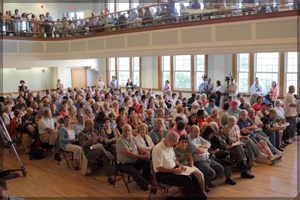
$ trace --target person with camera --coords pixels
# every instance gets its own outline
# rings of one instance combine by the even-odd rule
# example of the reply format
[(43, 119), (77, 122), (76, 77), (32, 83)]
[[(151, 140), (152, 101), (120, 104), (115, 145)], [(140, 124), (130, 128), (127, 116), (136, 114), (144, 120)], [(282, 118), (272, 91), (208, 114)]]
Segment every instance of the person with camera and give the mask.
[(234, 78), (231, 78), (231, 84), (229, 86), (228, 91), (229, 95), (233, 96), (234, 99), (236, 99), (238, 92), (238, 84), (236, 83)]

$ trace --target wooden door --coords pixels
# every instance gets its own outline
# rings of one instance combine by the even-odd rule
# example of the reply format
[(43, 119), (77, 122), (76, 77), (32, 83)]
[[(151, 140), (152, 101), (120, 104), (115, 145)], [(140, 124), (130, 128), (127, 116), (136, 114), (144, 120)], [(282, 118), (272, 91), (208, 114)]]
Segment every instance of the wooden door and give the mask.
[(76, 87), (80, 89), (81, 88), (86, 88), (87, 86), (87, 69), (85, 68), (73, 68), (75, 69), (71, 69), (72, 77), (72, 86), (73, 88)]

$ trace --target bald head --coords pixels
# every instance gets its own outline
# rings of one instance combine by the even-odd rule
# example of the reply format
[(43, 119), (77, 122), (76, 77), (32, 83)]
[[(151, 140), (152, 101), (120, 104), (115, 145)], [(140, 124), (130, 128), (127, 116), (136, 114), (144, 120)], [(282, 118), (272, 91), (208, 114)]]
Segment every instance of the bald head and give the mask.
[(191, 134), (190, 132), (191, 136), (193, 139), (198, 137), (200, 134), (200, 130), (198, 126), (197, 125), (193, 125), (193, 127), (192, 125), (190, 130)]
[(85, 123), (85, 129), (87, 132), (91, 132), (94, 128), (94, 124), (93, 120), (86, 120)]
[(125, 138), (129, 139), (132, 132), (132, 129), (130, 125), (127, 124), (123, 126), (122, 130), (122, 134)]

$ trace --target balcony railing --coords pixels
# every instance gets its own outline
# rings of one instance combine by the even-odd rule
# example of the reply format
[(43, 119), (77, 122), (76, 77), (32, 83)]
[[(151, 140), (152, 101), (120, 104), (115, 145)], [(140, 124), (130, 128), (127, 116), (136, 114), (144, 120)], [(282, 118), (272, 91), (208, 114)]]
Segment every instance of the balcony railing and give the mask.
[[(143, 27), (183, 22), (205, 20), (221, 18), (235, 17), (247, 15), (254, 15), (262, 13), (280, 12), (300, 8), (300, 2), (291, 2), (293, 3), (273, 4), (261, 4), (258, 6), (253, 6), (253, 4), (243, 4), (241, 7), (234, 5), (227, 4), (228, 8), (222, 4), (206, 4), (204, 9), (188, 9), (180, 10), (180, 15), (175, 7), (174, 3), (164, 3), (151, 5), (113, 13), (109, 13), (82, 19), (78, 19), (66, 21), (53, 21), (35, 20), (13, 19), (4, 18), (0, 19), (0, 32), (2, 35), (19, 37), (47, 37), (51, 38), (60, 37), (70, 37), (94, 34), (101, 32), (107, 32), (118, 31), (126, 29), (135, 29)], [(159, 8), (164, 12), (156, 12), (153, 16), (149, 13), (152, 8)], [(149, 17), (139, 16), (140, 11), (145, 9), (145, 14), (147, 13)]]

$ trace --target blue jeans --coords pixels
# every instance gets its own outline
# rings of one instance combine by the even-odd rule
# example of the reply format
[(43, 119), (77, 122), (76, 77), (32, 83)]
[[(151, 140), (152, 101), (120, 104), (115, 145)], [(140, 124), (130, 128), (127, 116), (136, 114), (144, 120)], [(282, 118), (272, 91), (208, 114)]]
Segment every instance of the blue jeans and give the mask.
[(265, 129), (263, 131), (268, 137), (269, 135), (269, 139), (271, 143), (275, 148), (280, 149), (280, 135), (279, 131), (269, 131)]
[(295, 116), (291, 117), (286, 117), (286, 121), (290, 123), (290, 127), (289, 125), (286, 130), (287, 130), (286, 139), (289, 139), (295, 137), (295, 134), (297, 126), (297, 117)]

